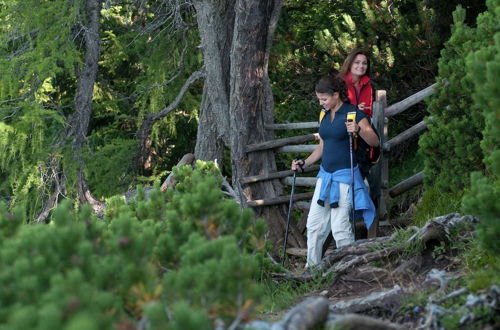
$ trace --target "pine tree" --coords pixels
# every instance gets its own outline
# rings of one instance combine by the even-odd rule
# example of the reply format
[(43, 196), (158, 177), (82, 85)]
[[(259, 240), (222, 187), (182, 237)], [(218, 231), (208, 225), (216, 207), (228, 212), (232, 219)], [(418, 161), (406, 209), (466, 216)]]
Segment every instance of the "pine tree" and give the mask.
[(498, 81), (500, 74), (500, 1), (496, 0), (487, 1), (488, 11), (478, 18), (476, 30), (478, 35), (491, 37), (493, 42), (483, 43), (481, 47), (467, 56), (466, 61), (468, 73), (474, 84), (473, 100), (474, 106), (478, 108), (485, 124), (482, 132), (483, 138), (480, 144), (485, 156), (483, 160), (485, 167), (485, 171), (471, 173), (471, 189), (464, 197), (463, 202), (464, 210), (478, 216), (481, 221), (479, 228), (479, 236), (484, 247), (496, 255), (500, 255), (500, 247), (498, 240), (500, 233), (500, 118), (498, 106), (500, 99), (500, 85)]
[[(74, 189), (82, 178), (89, 182), (87, 192), (94, 192), (98, 200), (125, 191), (137, 181), (137, 141), (135, 135), (144, 117), (160, 110), (175, 97), (189, 68), (200, 66), (199, 50), (194, 50), (199, 39), (189, 23), (195, 20), (185, 7), (184, 11), (172, 14), (171, 5), (166, 3), (124, 1), (119, 4), (105, 3), (102, 9), (101, 28), (99, 33), (89, 33), (88, 11), (86, 4), (94, 1), (23, 1), (11, 0), (0, 3), (0, 73), (0, 192), (0, 196), (8, 200), (10, 206), (24, 204), (31, 220), (42, 214), (47, 215), (51, 205), (64, 196), (79, 202), (85, 202), (81, 189)], [(188, 95), (187, 100), (176, 109), (175, 115), (166, 118), (154, 127), (149, 137), (150, 148), (149, 169), (144, 173), (153, 177), (140, 179), (152, 182), (173, 166), (184, 153), (191, 151), (197, 123), (195, 119), (199, 97)], [(100, 36), (102, 48), (99, 68), (93, 89), (91, 105), (87, 97), (87, 109), (92, 109), (87, 128), (81, 132), (74, 129), (85, 122), (78, 115), (80, 77), (85, 64), (86, 35)], [(174, 34), (168, 27), (177, 24), (185, 29)], [(186, 22), (175, 22), (178, 18), (184, 16)], [(177, 129), (183, 133), (177, 140)]]
[[(12, 196), (11, 204), (22, 203), (31, 200), (26, 209), (32, 218), (42, 207), (50, 188), (44, 187), (44, 182), (57, 173), (51, 173), (51, 163), (59, 161), (62, 152), (52, 153), (50, 147), (64, 130), (65, 119), (71, 112), (71, 103), (75, 94), (72, 83), (76, 78), (75, 67), (81, 63), (81, 56), (74, 42), (72, 28), (77, 25), (77, 8), (66, 1), (41, 2), (29, 0), (2, 2), (0, 17), (2, 28), (0, 36), (0, 66), (2, 74), (0, 78), (0, 92), (2, 121), (0, 125), (0, 166), (6, 174), (10, 188), (6, 193)], [(37, 8), (37, 13), (33, 14), (33, 8)]]

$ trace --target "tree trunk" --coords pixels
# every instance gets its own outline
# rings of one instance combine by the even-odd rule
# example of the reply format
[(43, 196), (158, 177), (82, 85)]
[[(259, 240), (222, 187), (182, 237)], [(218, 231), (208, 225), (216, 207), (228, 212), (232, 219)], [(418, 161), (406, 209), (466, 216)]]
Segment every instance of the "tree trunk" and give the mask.
[[(229, 148), (231, 156), (231, 170), (233, 187), (239, 194), (242, 206), (248, 200), (261, 199), (280, 195), (282, 191), (281, 183), (277, 180), (253, 183), (242, 186), (239, 180), (245, 177), (265, 174), (276, 171), (275, 159), (272, 151), (245, 152), (246, 145), (272, 140), (274, 136), (272, 130), (266, 130), (264, 126), (273, 123), (273, 100), (268, 75), (268, 66), (271, 43), (282, 6), (282, 0), (231, 0), (214, 2), (206, 0), (200, 0), (195, 2), (206, 70), (206, 76), (195, 155), (197, 159), (210, 160), (221, 159), (223, 147)], [(276, 243), (280, 243), (284, 237), (286, 212), (282, 206), (256, 208), (257, 216), (265, 218), (268, 224), (270, 239)], [(291, 245), (302, 245), (302, 235), (292, 228), (290, 239)], [(279, 249), (280, 244), (274, 244)]]
[(87, 0), (85, 9), (87, 15), (85, 24), (85, 54), (83, 67), (78, 72), (78, 83), (75, 98), (75, 113), (72, 120), (73, 150), (73, 156), (77, 165), (77, 192), (78, 198), (81, 203), (90, 203), (96, 213), (101, 213), (104, 204), (92, 196), (84, 176), (84, 172), (85, 165), (83, 157), (83, 148), (86, 140), (91, 114), (91, 109), (94, 83), (96, 79), (100, 54), (100, 39), (99, 35), (100, 29), (100, 15), (102, 0)]
[(196, 159), (205, 160), (217, 160), (221, 163), (223, 155), (224, 146), (229, 146), (229, 105), (230, 93), (229, 89), (230, 73), (230, 53), (235, 14), (234, 9), (234, 0), (214, 1), (194, 1), (204, 57), (204, 65), (206, 69), (206, 76), (199, 119), (199, 124), (195, 152)]
[(200, 108), (199, 121), (197, 133), (197, 139), (195, 149), (195, 154), (197, 159), (209, 161), (216, 161), (221, 165), (223, 157), (224, 145), (222, 136), (219, 132), (217, 125), (214, 124), (217, 120), (211, 110), (212, 108), (208, 88), (205, 83), (203, 94), (201, 107)]
[(84, 175), (85, 163), (83, 156), (83, 149), (86, 142), (90, 119), (94, 85), (96, 78), (100, 53), (100, 14), (103, 0), (87, 0), (80, 16), (84, 18), (81, 23), (84, 27), (85, 54), (82, 67), (76, 69), (78, 79), (74, 102), (75, 112), (67, 119), (67, 128), (54, 145), (54, 150), (59, 150), (65, 147), (68, 141), (72, 141), (72, 161), (76, 174), (71, 174), (71, 169), (64, 165), (60, 158), (51, 155), (47, 161), (47, 166), (52, 174), (46, 184), (51, 187), (52, 193), (45, 203), (35, 222), (45, 222), (51, 211), (57, 204), (61, 195), (66, 197), (68, 188), (66, 184), (67, 178), (76, 176), (76, 197), (79, 203), (89, 203), (96, 214), (101, 215), (104, 207), (104, 203), (95, 198), (91, 193)]

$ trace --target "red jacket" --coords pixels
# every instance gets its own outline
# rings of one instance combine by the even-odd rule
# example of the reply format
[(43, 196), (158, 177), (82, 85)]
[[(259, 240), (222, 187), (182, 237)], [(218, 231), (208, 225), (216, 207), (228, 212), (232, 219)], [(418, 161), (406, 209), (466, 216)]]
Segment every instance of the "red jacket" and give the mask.
[(370, 78), (366, 75), (362, 76), (359, 82), (359, 93), (357, 93), (356, 89), (352, 81), (351, 73), (347, 73), (349, 74), (343, 78), (347, 86), (348, 90), (348, 97), (351, 103), (356, 106), (361, 103), (365, 101), (365, 107), (362, 112), (366, 113), (371, 119), (372, 115), (372, 109), (373, 91), (370, 82)]

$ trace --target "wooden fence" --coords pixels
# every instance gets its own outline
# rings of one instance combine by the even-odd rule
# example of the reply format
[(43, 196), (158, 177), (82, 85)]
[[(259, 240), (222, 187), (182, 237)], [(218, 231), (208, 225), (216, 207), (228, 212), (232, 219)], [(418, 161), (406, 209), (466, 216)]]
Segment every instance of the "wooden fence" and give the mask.
[[(368, 237), (376, 237), (379, 224), (387, 224), (387, 209), (386, 204), (389, 198), (395, 197), (422, 183), (423, 179), (423, 172), (418, 173), (389, 188), (389, 171), (388, 160), (391, 150), (407, 140), (423, 132), (427, 127), (426, 123), (422, 121), (411, 127), (389, 140), (388, 138), (389, 118), (406, 110), (434, 93), (436, 83), (400, 101), (387, 107), (386, 91), (382, 90), (376, 91), (376, 100), (373, 104), (373, 123), (380, 135), (382, 151), (379, 163), (373, 166), (370, 173), (373, 191), (373, 195), (380, 196), (377, 200), (377, 216), (375, 221), (368, 233)], [(247, 146), (246, 152), (253, 152), (272, 149), (276, 152), (297, 153), (310, 154), (317, 145), (306, 143), (319, 140), (318, 134), (314, 133), (258, 143)], [(263, 175), (248, 177), (241, 180), (241, 184), (250, 184), (264, 180), (281, 179), (283, 184), (292, 185), (293, 170), (284, 170)], [(313, 129), (318, 130), (319, 122), (305, 122), (303, 123), (271, 124), (265, 126), (266, 129), (275, 130), (306, 129)], [(247, 201), (248, 206), (257, 207), (288, 203), (290, 196), (274, 196), (260, 200)], [(312, 199), (313, 191), (294, 195), (294, 203), (297, 208), (308, 210), (308, 203), (300, 201)], [(296, 177), (296, 186), (315, 187), (316, 177), (301, 177)], [(320, 166), (316, 165), (308, 168), (304, 172), (315, 175)]]

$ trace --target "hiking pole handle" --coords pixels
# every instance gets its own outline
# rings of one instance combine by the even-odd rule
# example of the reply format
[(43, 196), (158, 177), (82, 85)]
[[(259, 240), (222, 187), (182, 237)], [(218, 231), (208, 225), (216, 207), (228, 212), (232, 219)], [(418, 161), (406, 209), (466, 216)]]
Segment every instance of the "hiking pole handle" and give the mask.
[[(352, 111), (347, 113), (347, 119), (346, 117), (347, 122), (351, 123), (356, 121), (356, 112)], [(357, 136), (356, 132), (349, 132), (349, 135), (352, 136), (356, 137)]]

